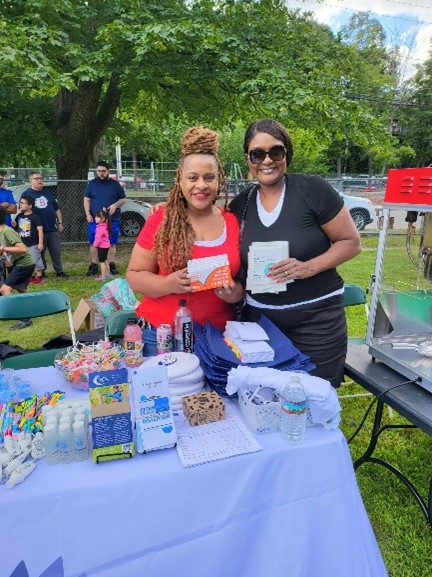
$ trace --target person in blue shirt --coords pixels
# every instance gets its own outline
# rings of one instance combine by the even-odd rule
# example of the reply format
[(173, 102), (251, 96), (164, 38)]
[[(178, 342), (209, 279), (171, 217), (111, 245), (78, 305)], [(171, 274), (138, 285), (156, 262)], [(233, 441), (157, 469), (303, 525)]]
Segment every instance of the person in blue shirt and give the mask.
[(12, 191), (3, 187), (4, 185), (4, 179), (6, 175), (6, 171), (0, 171), (0, 206), (4, 208), (6, 212), (6, 217), (5, 224), (10, 227), (12, 223), (11, 215), (16, 214), (17, 210), (17, 206)]
[(125, 191), (119, 182), (110, 177), (109, 172), (109, 164), (103, 161), (98, 161), (96, 168), (96, 178), (90, 181), (85, 192), (84, 201), (84, 208), (88, 225), (88, 231), (90, 246), (90, 253), (91, 261), (86, 276), (98, 275), (98, 261), (97, 248), (93, 246), (94, 242), (96, 227), (95, 216), (97, 212), (103, 210), (108, 212), (111, 218), (112, 231), (110, 237), (110, 247), (108, 255), (108, 260), (110, 268), (110, 274), (114, 275), (118, 273), (115, 262), (116, 250), (120, 234), (120, 229), (121, 207), (126, 201)]
[(30, 183), (31, 187), (26, 190), (22, 196), (29, 196), (35, 200), (33, 211), (42, 219), (44, 242), (44, 249), (41, 254), (45, 270), (46, 266), (45, 253), (47, 248), (49, 251), (54, 269), (58, 278), (68, 278), (68, 275), (64, 271), (61, 256), (61, 239), (60, 235), (64, 230), (63, 220), (61, 210), (55, 197), (48, 189), (44, 188), (43, 176), (38, 172), (32, 172), (30, 175)]

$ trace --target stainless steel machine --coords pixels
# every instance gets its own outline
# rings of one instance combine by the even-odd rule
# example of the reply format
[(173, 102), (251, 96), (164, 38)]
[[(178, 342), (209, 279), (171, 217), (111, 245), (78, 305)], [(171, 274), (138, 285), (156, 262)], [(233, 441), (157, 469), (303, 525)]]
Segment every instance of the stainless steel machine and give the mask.
[[(420, 385), (432, 393), (432, 167), (389, 170), (383, 206), (383, 224), (380, 234), (376, 262), (375, 272), (372, 282), (372, 292), (366, 339), (366, 343), (373, 358), (383, 362), (409, 379), (416, 381)], [(390, 218), (394, 218), (397, 230), (402, 222), (406, 230), (406, 235), (397, 234), (389, 228)]]

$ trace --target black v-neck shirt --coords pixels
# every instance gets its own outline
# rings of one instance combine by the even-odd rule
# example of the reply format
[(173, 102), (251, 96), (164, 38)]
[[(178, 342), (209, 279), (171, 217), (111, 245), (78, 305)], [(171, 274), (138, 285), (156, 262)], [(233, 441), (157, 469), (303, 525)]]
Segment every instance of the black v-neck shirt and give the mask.
[[(335, 217), (343, 207), (343, 200), (335, 189), (321, 177), (313, 175), (290, 174), (285, 177), (285, 196), (280, 214), (276, 221), (269, 227), (264, 226), (259, 217), (257, 207), (257, 187), (252, 191), (245, 218), (240, 247), (242, 266), (246, 272), (247, 268), (248, 249), (251, 243), (259, 241), (263, 242), (287, 240), (289, 244), (289, 256), (302, 261), (307, 261), (326, 252), (331, 244), (321, 227)], [(279, 293), (261, 293), (250, 295), (257, 301), (265, 305), (275, 305), (279, 306), (297, 304), (324, 296), (343, 287), (343, 281), (335, 269), (329, 269), (307, 279), (296, 280), (287, 285), (287, 290)], [(231, 202), (230, 208), (240, 222), (243, 214), (247, 199), (247, 191), (243, 191)]]

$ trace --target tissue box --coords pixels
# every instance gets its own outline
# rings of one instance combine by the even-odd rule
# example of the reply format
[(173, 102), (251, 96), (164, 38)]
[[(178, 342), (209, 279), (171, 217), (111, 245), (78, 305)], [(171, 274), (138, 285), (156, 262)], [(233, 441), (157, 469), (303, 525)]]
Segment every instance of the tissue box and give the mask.
[(204, 392), (193, 395), (189, 395), (182, 398), (182, 405), (184, 415), (191, 426), (195, 426), (209, 423), (225, 419), (225, 406), (221, 397), (215, 392)]

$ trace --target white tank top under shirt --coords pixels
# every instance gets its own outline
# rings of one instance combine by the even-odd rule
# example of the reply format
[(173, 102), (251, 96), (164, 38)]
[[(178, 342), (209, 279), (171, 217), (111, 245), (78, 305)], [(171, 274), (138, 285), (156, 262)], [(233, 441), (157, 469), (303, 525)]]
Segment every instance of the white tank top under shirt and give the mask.
[[(271, 212), (266, 211), (262, 204), (260, 197), (259, 191), (258, 189), (256, 199), (257, 207), (257, 212), (263, 226), (269, 227), (276, 222), (281, 212), (285, 195), (285, 186), (284, 186), (277, 204)], [(264, 309), (287, 309), (301, 306), (306, 304), (310, 304), (316, 302), (335, 296), (343, 294), (344, 290), (343, 287), (326, 295), (313, 299), (293, 304), (283, 305), (271, 305), (263, 304), (255, 300), (248, 294), (246, 294), (246, 303), (254, 307)]]
[(226, 227), (226, 223), (224, 220), (223, 230), (221, 234), (217, 239), (206, 241), (196, 241), (193, 243), (197, 246), (210, 247), (222, 245), (226, 241), (227, 233)]

